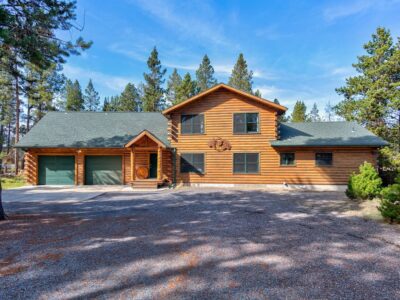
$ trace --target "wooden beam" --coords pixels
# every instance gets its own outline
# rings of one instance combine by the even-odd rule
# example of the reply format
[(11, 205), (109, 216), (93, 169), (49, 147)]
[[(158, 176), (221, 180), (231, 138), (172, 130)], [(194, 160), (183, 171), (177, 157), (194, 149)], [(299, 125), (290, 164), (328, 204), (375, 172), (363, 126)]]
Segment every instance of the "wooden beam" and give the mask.
[(131, 175), (131, 181), (135, 181), (135, 153), (133, 148), (131, 148), (130, 151), (131, 151), (130, 154), (130, 159)]
[(162, 180), (162, 148), (160, 147), (158, 148), (157, 157), (157, 180), (160, 181)]

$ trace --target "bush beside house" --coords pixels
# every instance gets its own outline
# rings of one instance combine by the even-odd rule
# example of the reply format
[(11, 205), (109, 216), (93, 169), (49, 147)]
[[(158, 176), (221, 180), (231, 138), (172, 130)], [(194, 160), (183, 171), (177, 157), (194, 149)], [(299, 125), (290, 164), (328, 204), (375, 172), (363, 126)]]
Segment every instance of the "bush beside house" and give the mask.
[(379, 197), (380, 199), (379, 205), (377, 208), (383, 217), (387, 219), (392, 223), (394, 221), (400, 222), (400, 175), (396, 178), (395, 183), (384, 188), (382, 188), (382, 180), (373, 165), (365, 161), (359, 168), (359, 173), (353, 173), (350, 177), (348, 183), (348, 187), (345, 194), (351, 199), (370, 200)]
[(365, 161), (359, 168), (359, 174), (353, 173), (350, 177), (348, 183), (348, 187), (346, 191), (347, 196), (352, 199), (372, 199), (380, 194), (382, 184), (382, 180), (379, 176), (378, 172), (373, 166), (373, 165)]
[(400, 221), (400, 176), (398, 176), (395, 183), (383, 189), (382, 188), (380, 204), (378, 208), (384, 218), (388, 219), (391, 223), (394, 221)]

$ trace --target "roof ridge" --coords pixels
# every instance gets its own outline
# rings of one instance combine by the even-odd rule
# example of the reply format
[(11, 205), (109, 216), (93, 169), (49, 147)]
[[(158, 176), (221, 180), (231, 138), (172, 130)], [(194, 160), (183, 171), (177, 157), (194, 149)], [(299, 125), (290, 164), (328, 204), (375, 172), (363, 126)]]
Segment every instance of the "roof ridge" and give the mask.
[(354, 123), (359, 124), (355, 121), (314, 121), (310, 122), (281, 122), (281, 124), (305, 124), (322, 123)]
[(73, 114), (83, 113), (94, 114), (163, 114), (160, 112), (138, 112), (120, 111), (50, 111), (45, 114), (54, 113)]

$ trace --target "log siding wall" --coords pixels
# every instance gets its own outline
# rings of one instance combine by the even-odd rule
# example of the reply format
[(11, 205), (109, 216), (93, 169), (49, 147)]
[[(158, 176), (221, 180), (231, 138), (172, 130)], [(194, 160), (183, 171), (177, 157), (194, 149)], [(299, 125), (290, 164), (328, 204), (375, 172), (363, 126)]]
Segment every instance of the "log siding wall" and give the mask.
[[(355, 147), (341, 148), (274, 148), (270, 145), (270, 141), (276, 139), (278, 132), (277, 128), (278, 116), (275, 110), (267, 106), (248, 99), (246, 97), (221, 89), (173, 112), (169, 116), (169, 135), (171, 146), (177, 148), (177, 183), (265, 184), (346, 184), (350, 174), (358, 168), (360, 164), (366, 161), (376, 164), (376, 153), (374, 148), (359, 148)], [(259, 153), (260, 172), (256, 174), (233, 174), (233, 156), (234, 152), (254, 152)], [(233, 134), (233, 114), (239, 112), (259, 112), (259, 133), (247, 134)], [(180, 153), (205, 153), (205, 174), (185, 173), (180, 173)], [(180, 118), (181, 114), (200, 114), (204, 114), (205, 126), (204, 134), (182, 135), (181, 130)], [(315, 152), (333, 152), (333, 165), (328, 167), (315, 166)], [(218, 137), (228, 140), (232, 147), (231, 150), (220, 152), (208, 147), (208, 142), (212, 139)], [(296, 152), (296, 166), (280, 166), (280, 152)]]
[[(104, 149), (99, 148), (93, 149), (58, 148), (36, 148), (30, 149), (25, 153), (25, 167), (24, 172), (27, 182), (34, 185), (38, 185), (38, 156), (43, 155), (75, 155), (75, 184), (80, 185), (85, 185), (85, 172), (84, 174), (85, 166), (85, 155), (118, 155), (122, 156), (122, 170), (123, 174), (122, 179), (124, 184), (128, 184), (132, 181), (131, 176), (130, 150), (129, 148), (123, 149), (119, 148), (111, 149), (110, 148)], [(163, 170), (162, 168), (163, 174), (162, 175), (163, 179), (171, 181), (172, 179), (172, 158), (170, 150), (163, 150), (162, 158)], [(135, 158), (136, 168), (143, 166), (148, 167), (149, 163), (149, 153), (158, 151), (149, 151), (138, 151), (135, 153), (136, 159)]]

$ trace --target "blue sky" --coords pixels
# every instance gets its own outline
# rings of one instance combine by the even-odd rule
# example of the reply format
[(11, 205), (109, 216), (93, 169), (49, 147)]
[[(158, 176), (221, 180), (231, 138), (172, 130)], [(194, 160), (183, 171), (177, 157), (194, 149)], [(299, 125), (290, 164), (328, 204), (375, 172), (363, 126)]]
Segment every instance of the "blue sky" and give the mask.
[(362, 45), (369, 40), (378, 25), (389, 28), (395, 37), (400, 36), (400, 0), (326, 1), (210, 1), (206, 0), (178, 1), (125, 0), (111, 1), (78, 0), (77, 23), (84, 26), (84, 32), (72, 32), (65, 36), (74, 38), (80, 35), (94, 42), (92, 48), (80, 56), (70, 57), (63, 71), (70, 79), (78, 79), (84, 89), (90, 77), (102, 97), (119, 94), (128, 82), (138, 83), (143, 80), (143, 72), (147, 71), (146, 61), (153, 46), (157, 46), (162, 64), (168, 69), (167, 76), (176, 67), (181, 74), (189, 72), (193, 75), (204, 54), (208, 54), (215, 69), (217, 80), (226, 82), (239, 53), (243, 52), (250, 69), (254, 71), (254, 89), (260, 89), (264, 98), (269, 99), (278, 98), (283, 105), (292, 108), (296, 100), (305, 101), (309, 108), (316, 101), (322, 113), (327, 102), (336, 103), (340, 100), (334, 89), (343, 85), (346, 77), (355, 74), (351, 64), (355, 62), (357, 56), (363, 54)]

